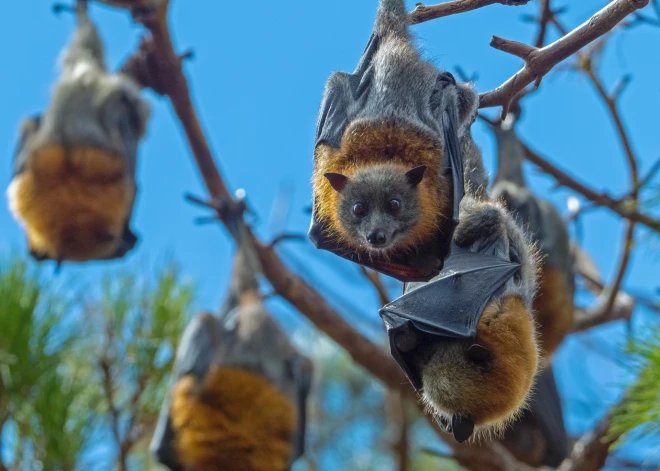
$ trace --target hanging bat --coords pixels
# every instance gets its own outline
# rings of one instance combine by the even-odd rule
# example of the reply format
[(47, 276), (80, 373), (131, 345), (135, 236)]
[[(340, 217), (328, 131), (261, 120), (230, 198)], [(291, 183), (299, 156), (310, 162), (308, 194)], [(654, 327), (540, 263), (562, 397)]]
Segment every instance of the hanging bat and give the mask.
[(60, 61), (61, 75), (53, 90), (50, 105), (42, 114), (26, 120), (22, 126), (20, 139), (13, 163), (13, 178), (7, 191), (10, 210), (26, 232), (30, 253), (36, 260), (77, 261), (103, 260), (121, 258), (135, 246), (138, 239), (129, 226), (136, 193), (135, 175), (138, 143), (144, 135), (149, 115), (149, 104), (141, 97), (139, 87), (130, 77), (120, 74), (108, 74), (104, 62), (103, 46), (95, 27), (87, 15), (86, 2), (79, 0), (75, 8), (78, 24), (70, 44), (65, 48)]
[(534, 249), (513, 219), (500, 204), (475, 196), (484, 192), (482, 166), (467, 163), (481, 161), (480, 154), (468, 131), (463, 138), (462, 148), (466, 153), (466, 193), (460, 206), (460, 222), (455, 231), (451, 251), (442, 271), (430, 281), (405, 283), (404, 295), (382, 308), (380, 313), (387, 329), (392, 354), (429, 408), (438, 418), (439, 424), (459, 442), (469, 439), (474, 433), (501, 432), (516, 418), (527, 403), (537, 370), (539, 353), (531, 307), (536, 289), (537, 258)]
[(573, 321), (575, 283), (574, 264), (568, 230), (561, 216), (550, 203), (536, 197), (526, 185), (522, 167), (524, 159), (524, 148), (514, 128), (517, 118), (516, 113), (510, 113), (507, 119), (498, 126), (491, 126), (497, 140), (498, 158), (498, 168), (490, 194), (493, 199), (501, 200), (522, 226), (526, 228), (532, 240), (539, 247), (542, 259), (538, 293), (533, 305), (539, 328), (539, 337), (545, 362), (549, 361), (553, 353), (571, 330)]
[(307, 400), (312, 380), (312, 363), (296, 351), (285, 334), (262, 306), (256, 277), (245, 248), (241, 245), (236, 256), (229, 294), (218, 316), (203, 314), (193, 320), (184, 333), (175, 362), (173, 384), (169, 397), (164, 404), (150, 448), (160, 462), (174, 471), (210, 471), (221, 470), (244, 471), (287, 471), (294, 461), (304, 453)]
[(404, 281), (429, 279), (438, 273), (448, 253), (452, 234), (458, 219), (458, 209), (463, 188), (463, 161), (458, 140), (474, 119), (478, 103), (477, 95), (470, 85), (456, 83), (452, 75), (423, 60), (412, 42), (408, 29), (408, 17), (403, 0), (381, 0), (373, 33), (354, 74), (335, 72), (327, 82), (317, 125), (313, 181), (313, 213), (309, 236), (316, 246)]
[(519, 420), (506, 430), (502, 442), (518, 460), (535, 467), (546, 466), (557, 468), (568, 455), (569, 451), (569, 443), (563, 417), (562, 405), (555, 381), (552, 367), (548, 366), (539, 376), (531, 398), (529, 408), (524, 410)]

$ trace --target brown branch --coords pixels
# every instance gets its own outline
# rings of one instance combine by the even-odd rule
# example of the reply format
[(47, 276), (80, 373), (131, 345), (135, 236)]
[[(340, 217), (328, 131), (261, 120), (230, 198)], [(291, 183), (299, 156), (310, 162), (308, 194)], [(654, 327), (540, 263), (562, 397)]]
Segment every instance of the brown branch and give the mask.
[[(175, 113), (181, 124), (204, 182), (211, 197), (217, 200), (231, 201), (231, 197), (217, 167), (191, 100), (188, 82), (183, 73), (179, 56), (175, 53), (167, 23), (167, 1), (163, 9), (154, 16), (143, 21), (151, 33), (151, 37), (143, 39), (139, 51), (129, 59), (123, 70), (137, 78), (140, 83), (169, 98), (173, 105)], [(276, 292), (310, 320), (317, 327), (345, 349), (354, 360), (391, 388), (405, 391), (408, 397), (415, 397), (412, 389), (398, 365), (382, 347), (371, 342), (363, 336), (329, 305), (322, 295), (304, 280), (293, 273), (285, 266), (273, 248), (260, 242), (246, 226), (244, 233), (254, 246), (264, 273)], [(238, 234), (230, 231), (234, 237)]]
[(619, 320), (630, 320), (635, 307), (635, 302), (633, 298), (627, 294), (619, 291), (614, 299), (614, 303), (610, 308), (609, 301), (613, 289), (607, 288), (602, 290), (602, 293), (593, 305), (587, 309), (576, 308), (574, 314), (573, 332), (581, 332), (603, 324)]
[(618, 200), (605, 193), (599, 193), (558, 168), (523, 143), (523, 147), (526, 159), (538, 167), (545, 173), (553, 177), (559, 185), (567, 187), (580, 194), (587, 199), (599, 206), (606, 207), (626, 219), (645, 226), (654, 231), (660, 232), (660, 220), (639, 212), (635, 209), (631, 209), (626, 202)]
[(566, 460), (558, 469), (558, 471), (596, 471), (601, 470), (604, 466), (610, 451), (610, 446), (618, 439), (607, 435), (611, 424), (611, 417), (609, 414), (600, 421), (596, 427), (580, 439), (574, 446), (570, 458)]
[(428, 6), (418, 3), (415, 9), (410, 15), (411, 24), (416, 24), (439, 18), (470, 11), (494, 4), (511, 5), (511, 6), (524, 5), (531, 0), (453, 0), (441, 4)]
[(480, 108), (502, 106), (504, 114), (514, 96), (534, 81), (538, 85), (541, 78), (555, 66), (612, 29), (628, 15), (647, 5), (650, 0), (614, 0), (594, 15), (586, 22), (571, 32), (549, 45), (530, 53), (525, 60), (525, 65), (512, 77), (499, 87), (489, 92), (480, 95)]
[(409, 471), (409, 458), (410, 442), (409, 438), (410, 424), (408, 417), (406, 408), (408, 401), (398, 392), (394, 391), (390, 391), (386, 397), (387, 403), (386, 411), (394, 434), (394, 439), (391, 444), (391, 449), (397, 461), (397, 471)]

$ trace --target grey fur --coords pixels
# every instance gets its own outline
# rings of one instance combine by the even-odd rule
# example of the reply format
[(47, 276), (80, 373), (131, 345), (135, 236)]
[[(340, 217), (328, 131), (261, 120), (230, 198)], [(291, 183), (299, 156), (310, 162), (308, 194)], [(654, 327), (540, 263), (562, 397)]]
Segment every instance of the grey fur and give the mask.
[[(338, 207), (339, 216), (352, 239), (361, 242), (365, 247), (375, 250), (385, 250), (395, 245), (418, 221), (420, 212), (417, 188), (407, 181), (406, 174), (395, 171), (385, 166), (375, 166), (357, 172), (350, 178), (341, 192)], [(378, 247), (372, 247), (367, 238), (376, 231), (383, 231), (386, 237), (386, 244)], [(353, 209), (356, 203), (361, 203), (367, 212), (364, 216), (359, 216), (354, 213)], [(400, 204), (400, 209), (393, 212), (389, 206), (392, 200), (397, 200)]]
[[(186, 375), (193, 375), (199, 382), (203, 381), (211, 366), (233, 366), (261, 374), (298, 407), (298, 424), (291, 462), (298, 458), (304, 450), (306, 400), (311, 386), (313, 367), (311, 361), (296, 350), (285, 333), (272, 318), (259, 301), (239, 306), (240, 299), (247, 292), (257, 292), (258, 288), (256, 267), (250, 262), (252, 255), (246, 245), (241, 243), (235, 257), (233, 274), (227, 298), (217, 316), (201, 314), (189, 324), (184, 333), (176, 357), (172, 385)], [(179, 470), (173, 445), (174, 433), (170, 420), (170, 397), (163, 404), (156, 430), (151, 442), (150, 449), (160, 461), (174, 471)]]
[(574, 290), (573, 256), (570, 247), (570, 237), (566, 226), (557, 210), (550, 203), (534, 196), (526, 185), (522, 167), (524, 159), (524, 148), (516, 133), (514, 126), (509, 123), (505, 123), (493, 129), (496, 138), (498, 151), (498, 170), (490, 194), (493, 199), (502, 200), (516, 219), (528, 232), (532, 241), (536, 244), (544, 258), (544, 263), (557, 267), (564, 273), (570, 287)]
[(131, 78), (123, 74), (109, 74), (105, 68), (103, 47), (96, 28), (89, 18), (82, 1), (77, 8), (78, 24), (70, 43), (65, 49), (60, 60), (61, 75), (53, 90), (50, 105), (41, 116), (41, 122), (38, 130), (27, 137), (24, 147), (16, 154), (14, 170), (16, 174), (23, 171), (31, 150), (47, 144), (59, 144), (69, 147), (88, 145), (108, 150), (125, 159), (130, 170), (134, 174), (137, 156), (137, 146), (145, 132), (150, 113), (149, 103), (141, 97), (140, 88)]

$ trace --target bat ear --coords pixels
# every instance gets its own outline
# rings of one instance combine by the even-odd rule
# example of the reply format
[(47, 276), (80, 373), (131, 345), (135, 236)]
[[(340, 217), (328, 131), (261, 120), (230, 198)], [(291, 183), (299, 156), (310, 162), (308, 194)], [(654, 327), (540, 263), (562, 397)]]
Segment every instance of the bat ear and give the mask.
[(410, 185), (414, 188), (422, 181), (424, 174), (428, 166), (423, 165), (414, 168), (405, 174), (407, 180)]
[(324, 176), (328, 180), (330, 184), (336, 191), (341, 193), (348, 181), (348, 177), (344, 175), (337, 173), (325, 173)]

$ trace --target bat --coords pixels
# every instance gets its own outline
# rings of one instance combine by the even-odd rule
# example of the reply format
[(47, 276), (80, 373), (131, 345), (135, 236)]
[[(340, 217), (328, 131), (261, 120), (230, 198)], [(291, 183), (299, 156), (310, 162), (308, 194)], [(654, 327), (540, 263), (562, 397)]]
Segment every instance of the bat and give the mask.
[(421, 58), (408, 33), (408, 17), (403, 0), (381, 0), (372, 36), (354, 73), (335, 72), (327, 82), (317, 124), (313, 182), (313, 212), (309, 235), (315, 246), (403, 281), (427, 280), (438, 274), (449, 251), (452, 233), (458, 221), (459, 206), (464, 190), (464, 174), (462, 150), (459, 140), (476, 116), (478, 97), (469, 84), (457, 84), (452, 74), (440, 70)]
[(78, 1), (75, 10), (78, 22), (74, 36), (60, 58), (61, 75), (53, 90), (50, 103), (44, 112), (23, 122), (13, 165), (13, 177), (7, 191), (10, 210), (26, 232), (30, 253), (35, 260), (76, 261), (107, 260), (121, 258), (134, 248), (138, 239), (129, 226), (137, 190), (136, 173), (137, 147), (145, 132), (150, 111), (148, 103), (141, 97), (139, 86), (127, 75), (107, 73), (104, 62), (103, 46), (96, 29), (87, 14), (86, 1)]
[(177, 352), (170, 395), (164, 403), (150, 447), (158, 461), (174, 471), (193, 470), (279, 471), (288, 470), (294, 461), (304, 454), (307, 401), (311, 386), (313, 369), (311, 361), (296, 351), (286, 335), (274, 321), (261, 303), (256, 276), (245, 247), (241, 244), (236, 257), (229, 293), (217, 317), (207, 313), (196, 317), (186, 329)]

